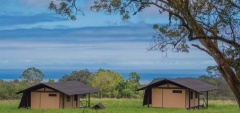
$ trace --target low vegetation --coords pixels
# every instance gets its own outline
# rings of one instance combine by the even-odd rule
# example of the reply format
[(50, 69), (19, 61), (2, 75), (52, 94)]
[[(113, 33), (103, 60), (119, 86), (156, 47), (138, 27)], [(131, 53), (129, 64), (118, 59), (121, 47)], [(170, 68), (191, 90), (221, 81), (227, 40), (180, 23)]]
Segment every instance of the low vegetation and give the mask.
[[(135, 91), (140, 87), (141, 87), (139, 83), (140, 78), (139, 74), (135, 72), (131, 72), (128, 77), (128, 78), (124, 79), (123, 75), (120, 74), (120, 73), (109, 70), (101, 69), (94, 73), (90, 72), (86, 69), (78, 71), (74, 71), (70, 74), (66, 74), (59, 78), (59, 82), (70, 81), (79, 81), (89, 85), (96, 88), (100, 90), (100, 93), (91, 96), (98, 98), (98, 97), (105, 98), (141, 98), (142, 96), (142, 92), (140, 91)], [(20, 77), (22, 79), (17, 79), (12, 81), (8, 81), (0, 80), (0, 87), (1, 85), (0, 94), (0, 100), (3, 99), (19, 99), (21, 98), (21, 94), (15, 94), (18, 92), (29, 87), (39, 83), (42, 82), (44, 75), (40, 70), (33, 67), (34, 68), (30, 68), (26, 69)], [(48, 82), (55, 82), (55, 81), (51, 79), (50, 78)]]
[[(85, 70), (73, 71), (71, 72), (73, 73), (63, 75), (60, 79), (59, 77), (59, 82), (70, 81), (79, 81), (89, 85), (96, 88), (100, 90), (100, 93), (99, 93), (92, 95), (92, 97), (99, 98), (120, 98), (139, 99), (143, 97), (143, 92), (141, 91), (137, 91), (135, 90), (141, 87), (142, 87), (139, 83), (141, 76), (136, 72), (131, 72), (128, 77), (129, 78), (125, 78), (119, 73), (111, 70), (99, 69), (98, 71), (93, 73), (88, 71), (87, 69), (83, 69)], [(16, 92), (20, 91), (35, 84), (37, 84), (43, 80), (43, 73), (39, 70), (35, 68), (29, 68), (25, 70), (24, 70), (23, 74), (20, 76), (21, 80), (17, 79), (12, 81), (8, 81), (0, 80), (0, 100), (13, 99), (19, 99), (21, 98), (21, 94), (16, 94)], [(212, 99), (218, 100), (219, 99), (230, 100), (228, 99), (234, 100), (235, 98), (230, 88), (221, 76), (220, 76), (218, 71), (214, 68), (211, 67), (207, 69), (208, 74), (199, 76), (198, 79), (205, 82), (213, 85), (219, 87), (219, 90), (209, 92), (209, 98)], [(48, 82), (55, 82), (55, 81), (51, 79), (50, 78)], [(152, 81), (157, 80), (162, 78), (157, 78)]]
[(224, 101), (220, 100), (214, 100), (210, 101), (209, 108), (207, 109), (201, 109), (189, 110), (185, 109), (169, 108), (153, 108), (145, 106), (142, 106), (142, 100), (140, 99), (92, 99), (91, 102), (91, 106), (92, 106), (98, 103), (101, 103), (107, 108), (98, 110), (97, 111), (89, 108), (78, 108), (58, 109), (26, 109), (24, 108), (18, 109), (19, 100), (11, 101), (0, 101), (0, 113), (238, 113), (240, 112), (235, 101), (225, 100)]
[[(198, 109), (192, 110), (172, 108), (153, 108), (145, 106), (142, 106), (142, 100), (143, 92), (136, 92), (135, 89), (141, 87), (139, 83), (140, 77), (135, 71), (129, 74), (128, 78), (124, 79), (122, 75), (116, 72), (109, 70), (100, 69), (96, 72), (92, 73), (85, 69), (86, 70), (74, 71), (71, 74), (62, 76), (59, 80), (60, 82), (64, 81), (75, 80), (83, 82), (89, 85), (97, 87), (102, 92), (91, 95), (94, 98), (104, 98), (102, 99), (92, 99), (91, 106), (101, 102), (107, 109), (95, 110), (88, 108), (54, 109), (18, 109), (19, 102), (21, 97), (21, 95), (15, 93), (30, 86), (29, 80), (26, 79), (9, 81), (0, 80), (0, 113), (62, 113), (240, 113), (239, 109), (232, 93), (228, 86), (221, 76), (216, 76), (216, 74), (211, 74), (199, 76), (198, 79), (208, 83), (219, 87), (221, 89), (209, 93), (209, 98), (212, 99), (209, 103), (209, 109)], [(54, 82), (54, 80), (49, 80), (49, 82)], [(105, 87), (109, 85), (112, 87)], [(93, 81), (95, 82), (88, 82)]]

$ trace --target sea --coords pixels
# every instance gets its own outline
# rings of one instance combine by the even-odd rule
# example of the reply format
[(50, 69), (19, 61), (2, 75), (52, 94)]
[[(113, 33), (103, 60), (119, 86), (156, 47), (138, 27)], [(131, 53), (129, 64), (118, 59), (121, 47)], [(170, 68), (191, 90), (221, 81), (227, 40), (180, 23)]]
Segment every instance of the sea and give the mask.
[[(180, 69), (175, 69), (169, 70), (171, 69), (165, 70), (131, 70), (125, 69), (127, 70), (122, 69), (120, 70), (112, 70), (112, 71), (120, 73), (124, 78), (128, 78), (129, 73), (133, 72), (137, 72), (140, 75), (141, 79), (139, 80), (144, 81), (150, 81), (155, 78), (170, 78), (187, 77), (197, 77), (207, 73), (205, 72), (207, 71), (198, 69), (200, 70), (194, 69), (196, 70)], [(46, 68), (42, 69), (39, 69), (43, 72), (44, 76), (45, 74), (44, 79), (56, 79), (60, 78), (64, 75), (66, 74), (70, 74), (72, 71), (76, 71), (77, 70), (67, 69), (69, 68), (64, 69), (64, 68), (59, 69), (55, 68), (54, 69), (50, 68)], [(5, 80), (11, 80), (18, 79), (19, 77), (25, 69), (19, 68), (8, 68), (6, 69), (0, 69), (0, 79)], [(98, 70), (88, 70), (93, 73), (97, 71)], [(80, 68), (79, 70), (81, 70)]]

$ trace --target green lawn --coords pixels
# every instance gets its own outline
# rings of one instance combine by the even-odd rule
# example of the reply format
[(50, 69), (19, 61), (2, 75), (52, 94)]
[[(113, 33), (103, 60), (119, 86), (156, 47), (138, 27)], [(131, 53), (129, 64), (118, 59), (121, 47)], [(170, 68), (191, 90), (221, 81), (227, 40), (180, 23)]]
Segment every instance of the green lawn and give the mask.
[[(207, 109), (203, 109), (197, 110), (199, 109), (191, 110), (182, 109), (166, 108), (149, 108), (146, 106), (142, 107), (142, 100), (136, 99), (131, 99), (133, 100), (127, 99), (101, 99), (103, 100), (97, 99), (93, 99), (95, 100), (91, 100), (91, 105), (94, 105), (98, 103), (102, 103), (107, 108), (105, 109), (96, 111), (91, 109), (85, 109), (84, 113), (240, 113), (240, 108), (239, 110), (236, 104), (236, 103), (225, 101), (210, 101), (209, 108)], [(84, 108), (59, 109), (19, 109), (17, 108), (19, 103), (19, 101), (0, 101), (0, 113), (83, 113)]]

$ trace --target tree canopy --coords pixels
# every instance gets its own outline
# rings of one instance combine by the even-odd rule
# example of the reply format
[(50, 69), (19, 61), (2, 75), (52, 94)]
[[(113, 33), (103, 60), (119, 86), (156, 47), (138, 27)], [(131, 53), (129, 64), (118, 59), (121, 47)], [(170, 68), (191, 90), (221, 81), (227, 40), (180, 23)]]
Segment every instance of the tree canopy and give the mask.
[(128, 98), (137, 97), (141, 96), (141, 93), (143, 93), (139, 91), (135, 91), (140, 87), (139, 79), (140, 81), (140, 75), (136, 72), (131, 72), (128, 77), (125, 81), (118, 84), (118, 89), (121, 96), (121, 97)]
[[(94, 0), (93, 5), (89, 8), (94, 11), (108, 13), (108, 14), (117, 13), (121, 15), (123, 19), (129, 19), (132, 15), (136, 15), (145, 9), (145, 8), (154, 6), (158, 8), (159, 16), (160, 18), (162, 13), (169, 13), (169, 23), (165, 25), (159, 25), (157, 24), (153, 25), (153, 29), (156, 31), (156, 35), (154, 36), (154, 40), (149, 50), (155, 50), (159, 51), (164, 52), (168, 51), (169, 49), (175, 52), (189, 52), (190, 45), (200, 50), (205, 52), (213, 58), (217, 64), (217, 68), (230, 87), (233, 92), (240, 108), (240, 41), (240, 27), (239, 29), (240, 21), (240, 4), (239, 0)], [(77, 0), (64, 0), (58, 3), (55, 2), (51, 2), (49, 8), (56, 11), (58, 13), (69, 17), (72, 19), (76, 19), (73, 12), (79, 10), (77, 6), (80, 4), (75, 4)], [(191, 44), (186, 42), (191, 41)]]
[(105, 94), (104, 95), (111, 98), (112, 97), (117, 97), (118, 95), (117, 85), (121, 82), (123, 82), (124, 79), (120, 73), (119, 75), (119, 73), (108, 70), (103, 69), (99, 69), (98, 71), (92, 74), (89, 83), (90, 81), (91, 86), (92, 86), (100, 90), (101, 94)]
[(66, 74), (59, 79), (60, 82), (67, 81), (78, 81), (83, 83), (88, 84), (88, 80), (90, 75), (91, 75), (91, 71), (90, 73), (88, 69), (83, 69), (85, 70), (74, 71), (70, 72), (72, 73), (68, 75), (69, 74)]
[(42, 71), (34, 67), (29, 67), (31, 68), (26, 68), (28, 69), (24, 70), (22, 74), (19, 78), (23, 79), (24, 80), (30, 85), (34, 85), (39, 83), (43, 80), (44, 74), (41, 72)]

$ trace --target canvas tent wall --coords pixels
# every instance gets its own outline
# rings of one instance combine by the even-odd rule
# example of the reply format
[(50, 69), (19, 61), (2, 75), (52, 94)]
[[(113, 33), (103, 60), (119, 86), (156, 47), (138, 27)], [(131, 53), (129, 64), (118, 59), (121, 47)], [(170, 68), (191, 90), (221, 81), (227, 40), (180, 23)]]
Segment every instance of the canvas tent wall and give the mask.
[(200, 93), (218, 89), (217, 87), (208, 84), (196, 79), (192, 78), (178, 78), (174, 79), (163, 79), (159, 80), (137, 90), (144, 90), (143, 106), (144, 105), (152, 105), (152, 107), (164, 107), (183, 108), (190, 108), (195, 106), (199, 106), (199, 95)]
[[(98, 90), (83, 83), (75, 81), (66, 81), (68, 82), (48, 83), (41, 83), (34, 86), (28, 88), (17, 93), (17, 94), (22, 93), (23, 93), (23, 95), (21, 101), (19, 105), (19, 108), (24, 108), (28, 107), (33, 108), (61, 108), (74, 107), (78, 107), (79, 105), (79, 95), (86, 94), (88, 94), (98, 92)], [(89, 99), (88, 103), (90, 104), (90, 96)]]

